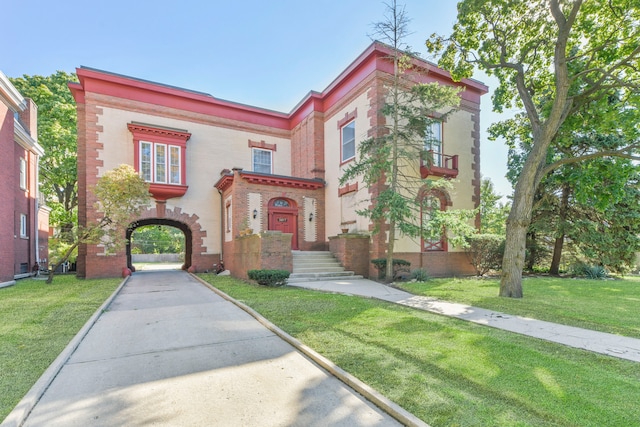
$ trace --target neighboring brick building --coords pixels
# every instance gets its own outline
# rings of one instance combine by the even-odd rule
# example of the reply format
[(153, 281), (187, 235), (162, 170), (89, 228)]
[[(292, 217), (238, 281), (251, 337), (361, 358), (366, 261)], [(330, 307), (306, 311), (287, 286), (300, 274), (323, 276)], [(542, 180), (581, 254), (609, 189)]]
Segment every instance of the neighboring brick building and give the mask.
[(29, 276), (37, 262), (48, 257), (47, 231), (48, 227), (48, 209), (39, 203), (38, 188), (38, 169), (39, 157), (45, 153), (37, 142), (37, 107), (32, 100), (23, 98), (5, 75), (0, 71), (0, 196), (2, 200), (0, 206), (0, 287), (13, 284), (15, 279)]
[[(374, 105), (383, 92), (383, 83), (392, 68), (387, 60), (391, 48), (379, 43), (374, 43), (321, 93), (311, 92), (288, 114), (230, 102), (202, 93), (84, 67), (76, 70), (80, 82), (68, 84), (78, 104), (79, 219), (82, 225), (98, 220), (98, 214), (93, 208), (96, 199), (91, 190), (103, 173), (124, 163), (133, 165), (150, 184), (155, 203), (130, 228), (153, 224), (170, 225), (184, 230), (187, 246), (184, 267), (199, 271), (209, 269), (222, 258), (233, 274), (244, 278), (248, 265), (277, 266), (280, 258), (274, 250), (334, 250), (341, 260), (373, 275), (368, 259), (384, 256), (386, 232), (359, 239), (340, 237), (344, 233), (369, 235), (371, 224), (355, 212), (376, 190), (356, 181), (340, 187), (337, 180), (356, 155), (356, 146), (383, 120)], [(415, 58), (414, 64), (422, 73), (419, 80), (463, 87), (461, 108), (433, 131), (441, 137), (439, 146), (434, 149), (438, 160), (433, 168), (420, 167), (422, 176), (458, 176), (455, 194), (427, 194), (439, 208), (471, 209), (478, 205), (480, 188), (479, 131), (480, 97), (488, 91), (486, 86), (472, 79), (454, 83), (448, 74), (430, 63)], [(462, 251), (447, 246), (446, 239), (427, 243), (401, 236), (396, 245), (396, 256), (411, 260), (414, 267), (424, 267), (433, 275), (473, 273)], [(78, 274), (87, 277), (113, 276), (132, 263), (126, 251), (107, 256), (100, 245), (84, 245), (79, 249)], [(268, 239), (277, 234), (264, 231), (278, 231), (291, 234), (287, 245), (269, 243)], [(247, 227), (263, 241), (252, 246), (239, 233)], [(242, 255), (257, 249), (268, 262)], [(286, 268), (291, 260), (284, 257), (280, 266)]]

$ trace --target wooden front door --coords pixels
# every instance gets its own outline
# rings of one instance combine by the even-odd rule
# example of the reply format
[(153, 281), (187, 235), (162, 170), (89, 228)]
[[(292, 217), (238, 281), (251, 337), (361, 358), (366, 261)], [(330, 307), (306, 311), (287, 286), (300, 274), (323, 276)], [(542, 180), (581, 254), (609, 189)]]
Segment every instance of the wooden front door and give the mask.
[(297, 222), (297, 209), (292, 201), (285, 199), (275, 199), (270, 202), (269, 211), (269, 230), (279, 231), (292, 234), (291, 246), (293, 250), (298, 250)]

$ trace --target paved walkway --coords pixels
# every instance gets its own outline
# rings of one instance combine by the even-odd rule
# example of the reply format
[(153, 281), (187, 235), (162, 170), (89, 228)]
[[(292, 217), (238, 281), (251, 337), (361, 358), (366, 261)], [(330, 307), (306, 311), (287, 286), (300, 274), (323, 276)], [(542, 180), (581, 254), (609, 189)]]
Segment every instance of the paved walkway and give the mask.
[(418, 296), (366, 279), (323, 281), (289, 284), (293, 286), (329, 292), (356, 295), (384, 300), (415, 308), (461, 319), (566, 345), (632, 361), (640, 362), (640, 339), (631, 338), (548, 322), (511, 315), (466, 305), (441, 301), (433, 298)]
[[(119, 291), (106, 310), (89, 323), (1, 425), (18, 427), (33, 406), (24, 426), (237, 426), (397, 426), (401, 423), (364, 398), (361, 393), (390, 404), (391, 412), (411, 420), (412, 416), (365, 387), (359, 393), (316, 364), (260, 321), (216, 293), (184, 271), (137, 272)], [(415, 425), (427, 425), (416, 419)]]

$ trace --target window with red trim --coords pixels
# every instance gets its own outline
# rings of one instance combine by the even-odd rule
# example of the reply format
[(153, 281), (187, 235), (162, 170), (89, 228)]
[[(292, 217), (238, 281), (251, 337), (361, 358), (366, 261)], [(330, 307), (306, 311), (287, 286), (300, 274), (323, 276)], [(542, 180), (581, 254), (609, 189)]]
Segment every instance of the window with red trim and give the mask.
[(186, 143), (192, 134), (182, 130), (131, 122), (127, 126), (133, 135), (134, 149), (134, 167), (145, 181), (150, 183), (150, 192), (156, 200), (163, 200), (184, 195), (187, 190), (186, 179)]
[(446, 208), (445, 204), (441, 198), (431, 193), (424, 196), (421, 202), (421, 228), (426, 231), (422, 238), (422, 252), (433, 251), (447, 251), (445, 233), (443, 229), (434, 230), (428, 231), (429, 225), (434, 217), (434, 212), (439, 211), (444, 211)]
[(341, 160), (343, 163), (351, 159), (355, 158), (356, 151), (355, 134), (355, 120), (348, 123), (341, 128)]

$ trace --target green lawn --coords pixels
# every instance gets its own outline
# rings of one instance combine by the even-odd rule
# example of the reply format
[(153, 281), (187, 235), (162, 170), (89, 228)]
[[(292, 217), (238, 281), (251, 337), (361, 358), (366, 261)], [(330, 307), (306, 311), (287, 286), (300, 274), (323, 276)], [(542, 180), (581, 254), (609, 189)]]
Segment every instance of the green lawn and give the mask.
[(46, 285), (44, 280), (27, 279), (19, 280), (15, 286), (0, 289), (0, 420), (3, 420), (91, 316), (117, 287), (122, 279), (88, 280), (78, 280), (74, 275), (57, 275), (52, 285)]
[(402, 283), (397, 286), (415, 294), (437, 297), (442, 300), (451, 301), (522, 316), (632, 337), (640, 338), (640, 277), (635, 276), (617, 280), (592, 280), (567, 278), (531, 277), (523, 279), (524, 299), (514, 299), (498, 297), (499, 279), (433, 279), (426, 282)]
[(343, 295), (328, 294), (290, 287), (270, 288), (249, 285), (231, 278), (202, 274), (203, 278), (218, 288), (250, 306), (280, 327), (433, 426), (640, 426), (640, 368), (639, 364), (566, 347), (503, 331), (375, 300)]

